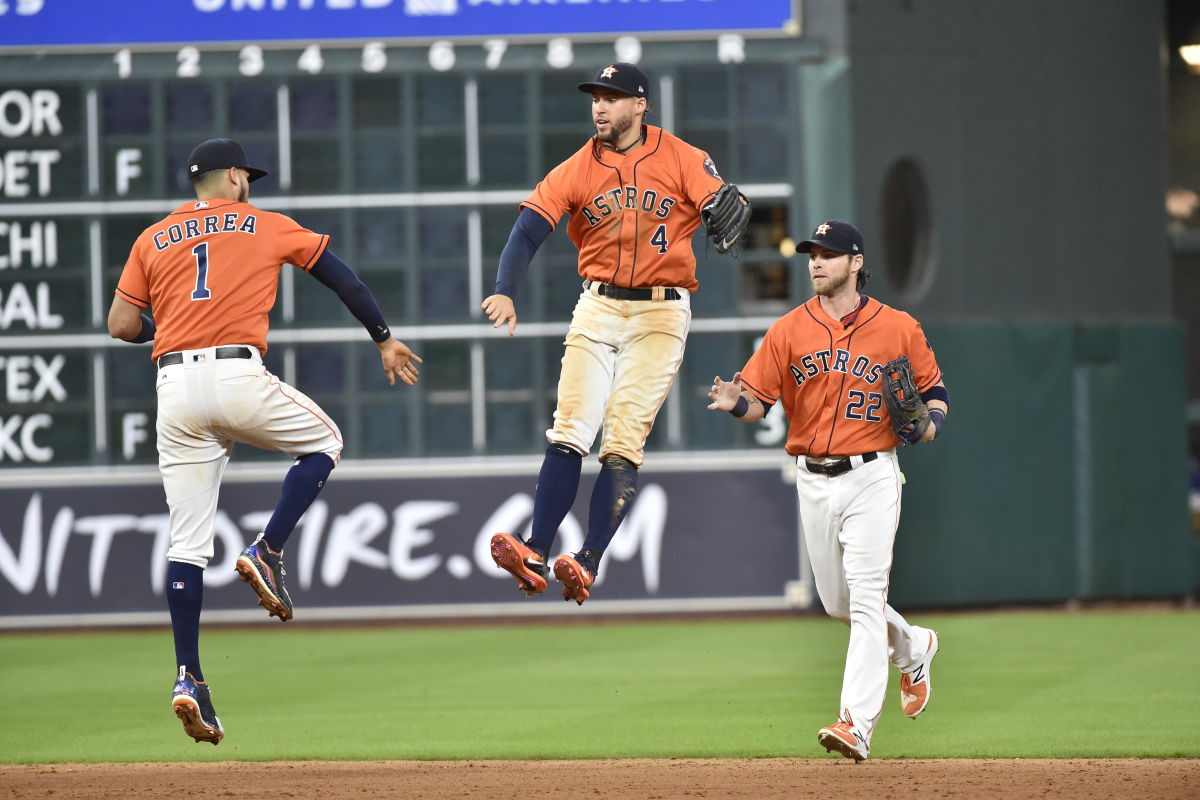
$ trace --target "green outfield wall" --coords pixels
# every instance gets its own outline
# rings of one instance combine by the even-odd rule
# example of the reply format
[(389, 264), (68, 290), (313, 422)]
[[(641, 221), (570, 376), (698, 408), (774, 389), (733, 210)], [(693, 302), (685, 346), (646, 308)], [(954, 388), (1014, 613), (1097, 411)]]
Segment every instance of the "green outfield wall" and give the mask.
[(1077, 599), (1179, 597), (1197, 585), (1196, 546), (1185, 506), (1187, 471), (1183, 415), (1182, 329), (1170, 324), (970, 323), (926, 326), (953, 399), (945, 436), (932, 446), (909, 447), (900, 454), (907, 481), (892, 580), (892, 599), (897, 606), (1048, 602)]

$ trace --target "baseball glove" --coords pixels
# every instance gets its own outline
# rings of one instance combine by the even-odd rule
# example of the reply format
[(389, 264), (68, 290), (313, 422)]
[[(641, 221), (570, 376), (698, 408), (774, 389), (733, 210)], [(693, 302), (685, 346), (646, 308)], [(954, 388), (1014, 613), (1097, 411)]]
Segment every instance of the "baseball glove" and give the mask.
[(931, 422), (929, 411), (919, 394), (912, 371), (911, 363), (906, 355), (886, 363), (882, 374), (883, 394), (893, 429), (898, 437), (907, 444), (915, 444), (921, 440)]
[(706, 235), (712, 239), (718, 252), (724, 254), (737, 242), (748, 226), (751, 214), (751, 206), (749, 201), (733, 183), (725, 183), (718, 190), (711, 201), (701, 209), (701, 218), (705, 226)]

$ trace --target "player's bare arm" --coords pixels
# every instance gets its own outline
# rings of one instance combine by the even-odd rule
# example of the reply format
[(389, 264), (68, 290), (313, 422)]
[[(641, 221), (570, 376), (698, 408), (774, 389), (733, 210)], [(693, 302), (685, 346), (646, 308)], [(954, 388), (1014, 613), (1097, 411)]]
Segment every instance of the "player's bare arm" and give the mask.
[(495, 294), (483, 300), (481, 307), (493, 323), (493, 328), (497, 328), (507, 323), (509, 336), (513, 336), (517, 322), (517, 316), (514, 302), (511, 297), (503, 294)]
[(140, 308), (119, 296), (115, 296), (108, 316), (108, 327), (110, 335), (114, 338), (134, 343), (143, 343), (153, 340), (155, 332), (155, 325), (153, 320), (142, 312)]
[(712, 402), (706, 407), (710, 410), (733, 412), (737, 409), (740, 401), (745, 400), (745, 412), (735, 416), (745, 422), (753, 422), (761, 419), (766, 415), (767, 410), (756, 396), (741, 387), (741, 372), (737, 372), (728, 383), (718, 376), (714, 377), (713, 384), (708, 396)]
[(397, 377), (409, 386), (415, 385), (419, 379), (419, 371), (415, 364), (423, 363), (422, 359), (418, 356), (404, 343), (392, 338), (376, 344), (380, 351), (383, 368), (390, 385), (394, 386)]
[(112, 338), (128, 341), (138, 334), (141, 326), (140, 316), (141, 309), (120, 297), (114, 297), (108, 316), (108, 330)]

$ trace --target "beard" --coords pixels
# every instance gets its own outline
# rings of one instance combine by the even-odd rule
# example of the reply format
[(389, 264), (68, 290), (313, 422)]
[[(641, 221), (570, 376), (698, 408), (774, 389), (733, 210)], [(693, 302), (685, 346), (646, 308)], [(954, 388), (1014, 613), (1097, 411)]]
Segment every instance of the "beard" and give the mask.
[(606, 135), (597, 131), (597, 137), (602, 143), (615, 146), (620, 142), (622, 138), (630, 129), (633, 123), (633, 115), (620, 118), (608, 117), (609, 129)]
[(826, 274), (826, 284), (819, 290), (814, 283), (814, 293), (821, 296), (832, 297), (848, 283), (852, 273), (848, 270), (839, 276), (833, 276)]
[(249, 191), (250, 189), (248, 180), (243, 180), (239, 186), (238, 202), (245, 203), (248, 201)]

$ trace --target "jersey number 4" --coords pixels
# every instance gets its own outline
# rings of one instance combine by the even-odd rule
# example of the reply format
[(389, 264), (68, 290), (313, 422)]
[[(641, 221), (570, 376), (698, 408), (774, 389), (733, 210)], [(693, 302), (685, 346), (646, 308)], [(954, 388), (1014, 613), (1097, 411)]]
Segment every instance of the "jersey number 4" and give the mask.
[(668, 241), (666, 233), (666, 224), (660, 224), (656, 229), (650, 240), (650, 244), (658, 247), (658, 254), (664, 254), (668, 252)]
[(206, 287), (208, 268), (208, 242), (203, 242), (195, 246), (191, 252), (196, 260), (196, 284), (191, 296), (192, 301), (211, 299), (211, 291)]
[(872, 392), (868, 394), (860, 390), (851, 390), (847, 393), (850, 399), (846, 406), (845, 413), (846, 418), (854, 420), (866, 420), (872, 422), (878, 422), (883, 420), (879, 413), (883, 402), (881, 393)]

